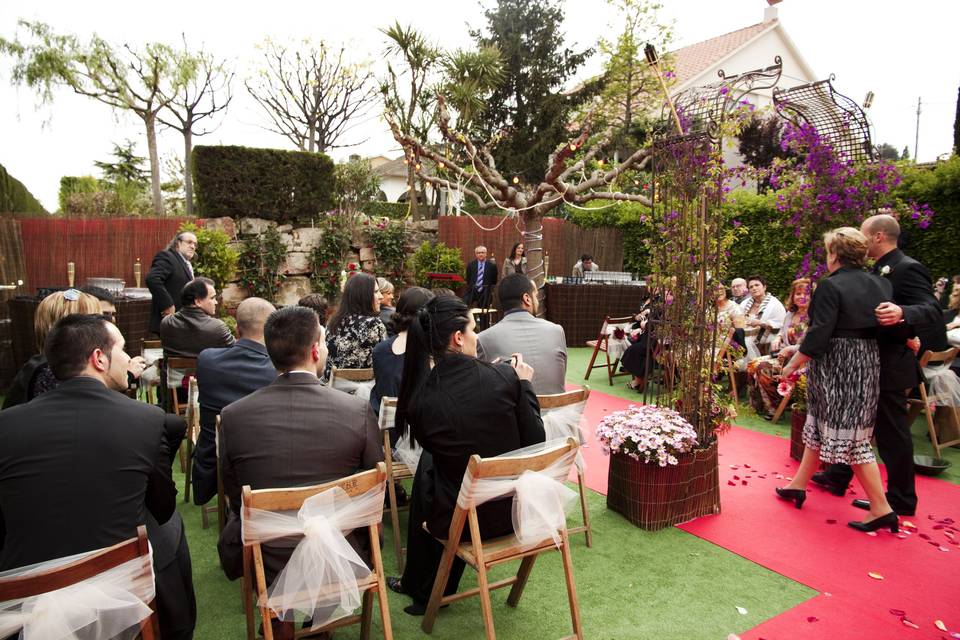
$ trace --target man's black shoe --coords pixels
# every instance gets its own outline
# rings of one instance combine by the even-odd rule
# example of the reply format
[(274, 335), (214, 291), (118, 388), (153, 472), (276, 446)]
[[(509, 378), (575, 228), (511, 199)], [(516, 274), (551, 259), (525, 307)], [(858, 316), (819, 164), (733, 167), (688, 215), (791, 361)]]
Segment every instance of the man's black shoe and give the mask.
[(825, 488), (830, 493), (836, 496), (841, 497), (846, 494), (846, 487), (833, 482), (825, 472), (820, 471), (813, 474), (811, 480), (815, 483)]
[[(868, 500), (864, 499), (855, 499), (851, 502), (853, 506), (864, 510), (870, 510), (870, 504)], [(894, 511), (900, 516), (915, 516), (915, 510), (910, 510), (900, 509), (894, 508)]]

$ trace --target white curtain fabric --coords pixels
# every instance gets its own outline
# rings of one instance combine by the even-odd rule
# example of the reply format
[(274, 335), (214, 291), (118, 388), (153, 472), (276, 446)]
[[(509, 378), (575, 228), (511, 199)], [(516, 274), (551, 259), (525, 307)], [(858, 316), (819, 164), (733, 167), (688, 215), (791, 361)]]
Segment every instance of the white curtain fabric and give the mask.
[(358, 382), (338, 377), (334, 377), (333, 388), (346, 392), (368, 401), (375, 383), (374, 380)]
[[(586, 400), (571, 405), (541, 410), (541, 415), (544, 425), (547, 441), (575, 437), (582, 447), (587, 441), (580, 426), (581, 419), (586, 406)], [(585, 469), (585, 463), (582, 453), (578, 448), (575, 463), (582, 473)]]
[[(79, 583), (64, 588), (27, 598), (0, 603), (0, 639), (18, 633), (21, 640), (95, 640), (132, 639), (138, 635), (140, 623), (151, 615), (149, 604), (154, 598), (155, 591), (151, 555), (134, 559)], [(48, 561), (0, 573), (0, 578), (27, 576), (62, 566), (95, 554), (100, 550)]]
[[(513, 494), (513, 523), (515, 533), (522, 547), (534, 547), (550, 537), (558, 546), (561, 540), (559, 532), (566, 525), (566, 513), (578, 495), (563, 484), (574, 462), (578, 448), (564, 455), (541, 472), (525, 471), (518, 476), (473, 479), (468, 468), (465, 474), (458, 498), (458, 505), (463, 508), (477, 506), (498, 498)], [(564, 444), (565, 440), (551, 440), (500, 455), (496, 458), (527, 456), (537, 454)]]
[[(608, 325), (606, 332), (608, 336), (607, 347), (608, 354), (611, 360), (619, 359), (631, 344), (627, 337), (630, 331), (630, 324), (618, 324), (614, 325)], [(618, 330), (623, 331), (623, 338), (615, 338), (614, 333)]]
[(298, 612), (311, 621), (313, 630), (351, 614), (362, 604), (358, 582), (370, 576), (371, 570), (355, 551), (345, 536), (355, 529), (381, 522), (385, 489), (383, 483), (365, 493), (352, 498), (341, 488), (336, 487), (308, 498), (296, 514), (253, 509), (242, 511), (242, 536), (244, 544), (265, 543), (276, 539), (302, 536), (285, 567), (269, 587), (267, 597), (259, 603), (269, 608), (283, 621), (293, 622)]
[(923, 371), (926, 381), (928, 400), (936, 406), (947, 406), (960, 407), (960, 381), (950, 368), (942, 367), (924, 367)]

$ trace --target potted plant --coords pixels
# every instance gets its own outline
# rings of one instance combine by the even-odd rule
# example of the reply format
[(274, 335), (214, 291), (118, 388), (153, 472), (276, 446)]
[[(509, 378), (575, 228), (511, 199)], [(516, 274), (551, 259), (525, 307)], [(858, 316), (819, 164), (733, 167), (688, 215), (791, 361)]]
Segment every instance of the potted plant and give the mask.
[(802, 458), (804, 447), (802, 439), (802, 434), (807, 415), (806, 392), (807, 379), (805, 372), (782, 381), (778, 386), (778, 391), (782, 397), (790, 396), (791, 418), (790, 457), (798, 461)]
[[(667, 406), (647, 405), (631, 405), (628, 409), (608, 414), (595, 429), (604, 453), (611, 456), (608, 480), (607, 505), (641, 528), (655, 530), (719, 511), (719, 491), (716, 479), (717, 465), (716, 437), (710, 436), (710, 442), (701, 443), (696, 430), (678, 410)], [(713, 434), (727, 426), (734, 415), (731, 407), (723, 405), (711, 385), (709, 392), (713, 399), (709, 404), (710, 421), (715, 427)]]

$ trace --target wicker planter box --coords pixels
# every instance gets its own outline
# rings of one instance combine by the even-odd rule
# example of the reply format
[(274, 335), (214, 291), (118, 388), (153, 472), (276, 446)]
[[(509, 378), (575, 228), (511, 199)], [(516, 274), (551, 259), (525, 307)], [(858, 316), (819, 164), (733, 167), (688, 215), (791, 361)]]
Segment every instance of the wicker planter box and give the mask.
[(790, 457), (795, 460), (800, 461), (802, 457), (805, 448), (802, 439), (802, 434), (807, 415), (805, 411), (792, 410), (791, 415), (790, 454)]
[(662, 467), (654, 464), (642, 463), (624, 454), (612, 454), (609, 466), (607, 504), (608, 508), (619, 513), (638, 527), (649, 530), (657, 530), (702, 516), (720, 512), (717, 442), (715, 440), (707, 449), (699, 450), (680, 456), (678, 465)]

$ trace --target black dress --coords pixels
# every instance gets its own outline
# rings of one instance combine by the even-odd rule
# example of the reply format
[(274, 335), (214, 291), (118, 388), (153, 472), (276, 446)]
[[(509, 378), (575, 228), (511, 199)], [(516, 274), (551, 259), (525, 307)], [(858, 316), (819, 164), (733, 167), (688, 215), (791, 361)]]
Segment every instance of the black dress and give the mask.
[(381, 397), (398, 397), (405, 359), (403, 354), (398, 355), (393, 353), (392, 348), (398, 336), (394, 335), (376, 345), (372, 351), (372, 365), (375, 377), (375, 383), (370, 396), (370, 404), (375, 414), (379, 416)]
[[(414, 398), (409, 411), (413, 437), (424, 449), (414, 480), (408, 528), (408, 557), (402, 580), (403, 589), (418, 603), (427, 604), (444, 547), (433, 537), (446, 538), (463, 476), (473, 453), (489, 458), (546, 440), (537, 399), (530, 382), (520, 380), (508, 364), (491, 365), (468, 356), (450, 355), (442, 359), (431, 372), (422, 391)], [(512, 530), (512, 498), (490, 501), (477, 508), (481, 535), (485, 538), (509, 534)], [(446, 587), (446, 594), (455, 592), (465, 565), (456, 559)], [(422, 530), (424, 521), (433, 535)]]

